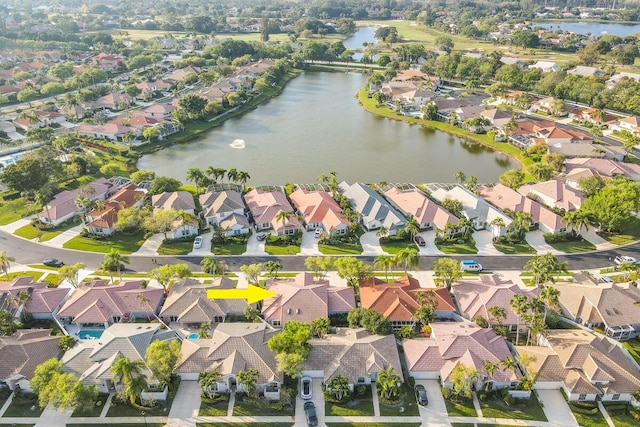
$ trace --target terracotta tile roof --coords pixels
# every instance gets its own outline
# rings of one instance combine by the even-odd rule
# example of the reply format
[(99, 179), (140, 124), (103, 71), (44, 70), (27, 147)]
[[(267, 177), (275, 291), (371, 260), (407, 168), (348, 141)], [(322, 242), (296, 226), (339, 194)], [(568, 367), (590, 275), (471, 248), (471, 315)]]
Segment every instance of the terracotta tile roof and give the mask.
[[(277, 296), (264, 300), (262, 310), (263, 317), (267, 322), (278, 321), (283, 325), (290, 321), (310, 322), (318, 318), (327, 317), (329, 313), (340, 312), (347, 312), (356, 306), (354, 293), (352, 288), (342, 288), (330, 287), (328, 281), (315, 280), (311, 274), (302, 272), (292, 279), (270, 280), (266, 282), (266, 288), (277, 293)], [(336, 302), (335, 306), (329, 305)]]
[(434, 225), (443, 231), (448, 223), (456, 225), (459, 223), (459, 219), (441, 206), (434, 202), (418, 189), (403, 190), (396, 187), (393, 187), (385, 192), (385, 196), (401, 210), (406, 214), (414, 217), (421, 226)]
[(352, 383), (356, 382), (358, 377), (368, 377), (373, 373), (378, 373), (382, 370), (392, 366), (397, 374), (402, 372), (399, 356), (394, 335), (373, 335), (362, 329), (353, 329), (339, 328), (336, 334), (327, 335), (322, 339), (310, 339), (311, 350), (307, 359), (302, 366), (302, 370), (323, 371), (324, 375), (323, 379), (325, 383), (342, 374)]
[(0, 281), (0, 296), (5, 292), (14, 295), (18, 295), (21, 290), (29, 290), (30, 296), (25, 305), (26, 310), (30, 313), (35, 314), (51, 314), (59, 306), (70, 291), (70, 289), (64, 288), (49, 288), (47, 282), (33, 282), (33, 277), (29, 276), (17, 277), (11, 282)]
[(44, 218), (50, 218), (54, 220), (62, 218), (71, 213), (80, 210), (75, 204), (76, 198), (81, 195), (86, 195), (94, 200), (104, 198), (113, 189), (114, 185), (105, 178), (98, 178), (98, 179), (80, 188), (73, 190), (66, 190), (56, 194), (52, 200), (47, 203), (48, 208), (39, 213), (38, 216)]
[[(129, 281), (123, 281), (117, 284), (111, 285), (105, 280), (97, 280), (80, 286), (66, 302), (57, 314), (58, 318), (69, 317), (76, 323), (106, 323), (111, 321), (113, 316), (123, 316), (133, 313), (151, 313), (155, 311), (163, 298), (164, 290), (156, 288), (141, 288), (143, 280)], [(148, 303), (141, 302), (138, 296), (142, 294), (148, 299)]]
[(193, 211), (195, 208), (195, 202), (191, 193), (184, 191), (176, 191), (174, 192), (166, 192), (155, 195), (152, 196), (151, 203), (154, 209), (170, 209), (188, 211)]
[[(434, 372), (440, 372), (441, 381), (450, 381), (450, 374), (459, 363), (474, 368), (480, 372), (484, 370), (484, 363), (488, 360), (496, 364), (512, 355), (503, 337), (497, 335), (493, 329), (480, 327), (473, 323), (467, 322), (454, 322), (440, 323), (436, 322), (431, 324), (432, 330), (432, 337), (427, 339), (422, 338), (418, 339), (405, 340), (404, 345), (406, 361), (409, 371)], [(510, 371), (496, 370), (492, 378), (498, 382), (509, 382), (517, 380), (519, 376)]]
[(197, 373), (217, 369), (224, 375), (235, 374), (240, 370), (257, 369), (259, 373), (258, 383), (265, 383), (269, 381), (280, 381), (281, 377), (276, 368), (275, 354), (267, 347), (267, 341), (278, 332), (263, 323), (221, 323), (213, 330), (211, 339), (184, 340), (182, 344), (182, 359), (174, 371), (178, 373)]
[(14, 375), (19, 374), (30, 380), (37, 366), (52, 358), (58, 358), (60, 353), (58, 345), (61, 336), (51, 336), (51, 329), (18, 330), (13, 336), (0, 336), (0, 374), (0, 380), (4, 380)]
[[(255, 189), (244, 195), (245, 201), (251, 213), (256, 224), (270, 224), (278, 233), (283, 229), (282, 222), (277, 219), (277, 216), (280, 211), (295, 213), (285, 194), (279, 191), (264, 191), (260, 189)], [(292, 216), (285, 224), (285, 229), (299, 229), (302, 227), (296, 217)]]
[(342, 210), (335, 200), (331, 196), (329, 193), (322, 191), (310, 191), (303, 189), (298, 189), (289, 196), (297, 209), (303, 216), (306, 224), (322, 223), (324, 229), (328, 232), (332, 232), (339, 226), (347, 227), (349, 223), (343, 215)]
[(586, 196), (582, 191), (572, 188), (566, 184), (557, 180), (551, 180), (549, 181), (521, 186), (517, 191), (524, 196), (533, 195), (540, 198), (547, 205), (551, 204), (556, 207), (569, 211), (578, 209), (586, 198)]
[(587, 168), (592, 170), (603, 176), (611, 177), (620, 175), (635, 179), (640, 175), (640, 165), (619, 162), (609, 159), (587, 158), (575, 158), (565, 160), (565, 168), (568, 173), (577, 168)]

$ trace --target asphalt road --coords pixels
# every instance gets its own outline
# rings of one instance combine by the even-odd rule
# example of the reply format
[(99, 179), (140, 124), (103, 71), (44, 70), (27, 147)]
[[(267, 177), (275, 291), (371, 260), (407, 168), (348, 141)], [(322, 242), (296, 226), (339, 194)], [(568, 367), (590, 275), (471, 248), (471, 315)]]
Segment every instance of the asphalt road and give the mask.
[[(57, 258), (68, 264), (83, 262), (90, 268), (97, 269), (104, 258), (103, 254), (55, 248), (25, 240), (0, 230), (0, 251), (4, 250), (20, 264), (41, 263), (44, 258)], [(607, 267), (613, 265), (611, 260), (618, 255), (629, 255), (640, 259), (640, 242), (622, 248), (606, 251), (557, 256), (560, 261), (567, 261), (569, 270), (582, 270)], [(228, 265), (231, 271), (238, 271), (241, 265), (277, 260), (282, 264), (285, 271), (305, 271), (304, 262), (307, 256), (214, 256), (219, 260), (224, 260)], [(481, 263), (486, 270), (521, 270), (531, 256), (522, 255), (481, 256), (475, 255), (454, 255), (449, 258), (462, 259), (472, 258)], [(154, 256), (159, 264), (187, 263), (193, 271), (200, 271), (201, 256)], [(145, 272), (157, 267), (151, 262), (152, 256), (131, 256), (127, 270)], [(430, 270), (434, 262), (443, 256), (425, 256), (420, 258), (419, 265), (419, 270)], [(357, 258), (369, 263), (373, 263), (374, 256), (361, 256)]]

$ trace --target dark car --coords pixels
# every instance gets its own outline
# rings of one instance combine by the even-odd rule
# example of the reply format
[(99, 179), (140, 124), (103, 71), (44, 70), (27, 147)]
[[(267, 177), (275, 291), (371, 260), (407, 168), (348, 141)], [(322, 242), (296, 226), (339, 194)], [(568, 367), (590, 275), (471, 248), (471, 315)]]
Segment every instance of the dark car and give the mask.
[(318, 425), (318, 421), (315, 406), (313, 402), (309, 401), (308, 401), (304, 403), (304, 410), (306, 419), (308, 426), (316, 426)]
[(63, 266), (64, 264), (65, 263), (57, 259), (45, 259), (42, 263), (46, 266), (59, 268)]
[(414, 239), (415, 243), (419, 246), (425, 246), (426, 244), (426, 243), (423, 237), (419, 236), (415, 236)]
[(426, 390), (424, 386), (419, 384), (414, 388), (417, 401), (420, 405), (425, 406), (428, 404), (428, 400)]

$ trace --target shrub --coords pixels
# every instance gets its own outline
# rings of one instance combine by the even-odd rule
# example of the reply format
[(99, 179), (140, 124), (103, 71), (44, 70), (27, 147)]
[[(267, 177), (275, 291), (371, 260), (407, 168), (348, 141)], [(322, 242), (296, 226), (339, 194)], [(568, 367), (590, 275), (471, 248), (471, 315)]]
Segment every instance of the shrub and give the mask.
[(556, 315), (552, 313), (551, 313), (547, 315), (546, 320), (546, 325), (547, 325), (549, 329), (556, 329), (559, 323), (559, 321)]
[(506, 405), (510, 407), (514, 406), (516, 403), (516, 398), (507, 392), (503, 397), (503, 400)]
[(443, 396), (445, 400), (450, 400), (454, 393), (452, 392), (454, 391), (447, 387), (441, 387), (441, 391)]
[(413, 376), (409, 376), (407, 380), (408, 385), (412, 388), (415, 387), (415, 378)]
[(546, 243), (558, 243), (565, 242), (569, 240), (568, 235), (567, 233), (561, 232), (558, 232), (554, 233), (544, 233), (543, 236)]

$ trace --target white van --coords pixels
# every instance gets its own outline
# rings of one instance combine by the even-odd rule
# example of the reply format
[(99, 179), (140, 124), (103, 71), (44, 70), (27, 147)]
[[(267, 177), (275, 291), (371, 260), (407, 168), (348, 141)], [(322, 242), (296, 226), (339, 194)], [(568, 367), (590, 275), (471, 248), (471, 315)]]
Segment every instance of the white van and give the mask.
[(460, 264), (461, 268), (462, 271), (467, 272), (479, 272), (483, 270), (483, 269), (482, 265), (473, 260), (462, 260)]

